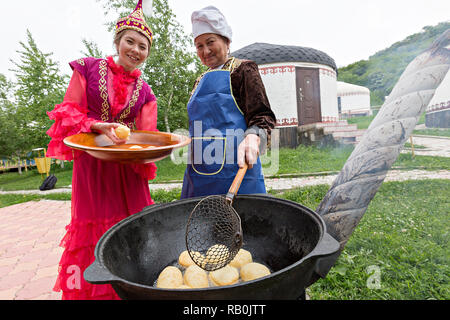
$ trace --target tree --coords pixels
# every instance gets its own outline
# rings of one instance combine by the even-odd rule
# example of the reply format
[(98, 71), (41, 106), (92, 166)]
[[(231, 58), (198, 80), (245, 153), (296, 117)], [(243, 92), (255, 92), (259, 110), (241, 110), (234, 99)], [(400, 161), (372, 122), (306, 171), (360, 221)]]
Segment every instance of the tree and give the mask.
[(16, 135), (15, 130), (16, 125), (14, 120), (15, 118), (15, 113), (16, 109), (12, 99), (13, 98), (11, 94), (13, 86), (12, 82), (7, 79), (3, 74), (0, 74), (0, 158), (10, 158), (16, 148), (14, 144), (17, 139), (13, 139)]
[(10, 81), (2, 74), (0, 74), (0, 111), (3, 112), (13, 107), (13, 103), (12, 102), (13, 96), (11, 93), (13, 89), (13, 85), (11, 81)]
[(82, 39), (82, 43), (84, 44), (87, 51), (86, 52), (82, 51), (82, 55), (92, 57), (99, 58), (103, 58), (104, 56), (103, 52), (101, 51), (96, 43), (92, 41), (90, 41), (86, 39)]
[[(170, 132), (176, 129), (188, 128), (188, 118), (186, 108), (195, 80), (203, 70), (202, 66), (193, 49), (191, 38), (185, 34), (180, 24), (175, 20), (175, 16), (168, 4), (168, 0), (153, 0), (153, 16), (145, 19), (153, 32), (153, 42), (149, 58), (141, 68), (144, 80), (151, 86), (158, 100), (158, 129), (163, 131)], [(118, 13), (117, 19), (127, 15), (136, 7), (136, 0), (96, 0), (102, 2), (107, 14), (111, 9)], [(110, 31), (115, 27), (115, 21), (109, 24)]]
[[(5, 159), (20, 160), (27, 151), (22, 147), (27, 144), (27, 140), (26, 136), (21, 129), (23, 127), (22, 122), (17, 113), (17, 105), (14, 100), (14, 93), (13, 89), (14, 85), (11, 81), (7, 80), (5, 76), (0, 74), (0, 158)], [(21, 174), (21, 166), (18, 167), (19, 174)]]
[(14, 107), (9, 106), (10, 110), (9, 116), (12, 125), (14, 121), (14, 131), (10, 137), (11, 144), (15, 146), (14, 155), (19, 158), (30, 152), (33, 148), (44, 147), (48, 144), (50, 139), (46, 134), (52, 123), (46, 112), (52, 110), (57, 103), (61, 103), (68, 83), (68, 76), (60, 76), (58, 65), (51, 58), (52, 53), (44, 53), (39, 50), (32, 36), (31, 32), (27, 29), (27, 43), (20, 42), (22, 50), (16, 51), (20, 54), (19, 62), (11, 61), (16, 68), (10, 71), (14, 72), (16, 80), (13, 84), (15, 102)]

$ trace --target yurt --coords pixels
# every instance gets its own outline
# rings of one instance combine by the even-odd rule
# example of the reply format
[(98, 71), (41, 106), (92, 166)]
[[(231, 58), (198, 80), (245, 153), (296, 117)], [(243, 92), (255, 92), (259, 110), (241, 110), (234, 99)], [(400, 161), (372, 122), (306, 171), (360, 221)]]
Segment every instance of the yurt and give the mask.
[(277, 118), (277, 126), (280, 130), (280, 140), (297, 139), (297, 127), (302, 125), (321, 122), (336, 122), (339, 118), (337, 104), (337, 68), (334, 60), (324, 52), (311, 48), (297, 46), (279, 45), (264, 43), (255, 43), (231, 53), (233, 56), (242, 59), (252, 60), (257, 64), (272, 108)]
[(370, 100), (370, 90), (365, 87), (339, 81), (337, 83), (337, 98), (338, 112), (341, 119), (346, 119), (351, 117), (360, 116), (364, 116), (371, 115)]
[(433, 128), (450, 128), (450, 72), (448, 72), (446, 76), (443, 80), (438, 88), (436, 89), (435, 94), (429, 104), (426, 110), (426, 127)]

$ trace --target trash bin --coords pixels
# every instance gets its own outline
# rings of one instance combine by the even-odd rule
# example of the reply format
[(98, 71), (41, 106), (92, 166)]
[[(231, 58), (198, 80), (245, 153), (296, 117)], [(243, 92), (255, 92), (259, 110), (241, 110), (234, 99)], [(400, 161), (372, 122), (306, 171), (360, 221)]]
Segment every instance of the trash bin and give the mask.
[(42, 179), (44, 179), (44, 175), (45, 173), (48, 178), (51, 166), (51, 158), (45, 157), (46, 153), (46, 149), (44, 148), (37, 148), (32, 150), (37, 152), (37, 157), (34, 158), (38, 171), (42, 176)]

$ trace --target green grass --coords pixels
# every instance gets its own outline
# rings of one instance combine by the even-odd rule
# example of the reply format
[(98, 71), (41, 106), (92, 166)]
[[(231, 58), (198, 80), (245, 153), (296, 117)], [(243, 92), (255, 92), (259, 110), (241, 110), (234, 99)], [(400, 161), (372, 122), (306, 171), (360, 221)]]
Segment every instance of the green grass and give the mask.
[[(413, 131), (413, 135), (422, 135), (437, 136), (450, 137), (450, 128), (426, 128), (428, 129), (416, 130)], [(356, 117), (347, 119), (348, 124), (357, 124), (358, 129), (367, 129), (372, 121), (376, 116), (365, 116), (363, 117)], [(425, 124), (425, 113), (423, 113), (416, 124)]]
[[(450, 296), (449, 206), (450, 180), (427, 180), (425, 181), (390, 182), (383, 183), (369, 206), (364, 216), (352, 235), (343, 252), (326, 278), (319, 280), (308, 289), (311, 299), (357, 299), (361, 300), (382, 299), (402, 300), (429, 299), (449, 300)], [(288, 191), (277, 196), (300, 202), (313, 209), (317, 207), (329, 186), (316, 186)], [(379, 288), (368, 287), (373, 274), (370, 268), (379, 269)]]
[(347, 123), (350, 124), (357, 124), (358, 129), (367, 129), (372, 121), (375, 117), (376, 116), (365, 116), (363, 117), (355, 117), (347, 119)]
[[(13, 171), (0, 174), (0, 190), (7, 191), (24, 190), (28, 190), (39, 189), (39, 187), (43, 181), (42, 175), (35, 169), (29, 169), (26, 173), (22, 168), (22, 174)], [(60, 168), (60, 166), (52, 163), (50, 174), (55, 174), (58, 180), (56, 184), (56, 188), (66, 187), (71, 185), (72, 177), (72, 162), (65, 162), (65, 168)], [(44, 174), (44, 178), (46, 177)]]
[(310, 186), (299, 188), (295, 188), (287, 191), (271, 190), (268, 193), (274, 196), (288, 200), (298, 202), (311, 209), (315, 210), (331, 186), (325, 184), (323, 185)]
[(157, 173), (157, 177), (149, 183), (162, 183), (170, 181), (178, 181), (183, 180), (184, 173), (186, 168), (186, 164), (175, 164), (169, 157), (157, 162), (156, 164), (158, 168)]
[(181, 195), (181, 189), (177, 188), (169, 191), (160, 190), (156, 190), (151, 192), (151, 196), (155, 203), (166, 203), (171, 202), (177, 200), (179, 200)]
[(410, 145), (412, 144), (408, 142), (404, 144), (404, 148), (408, 148), (411, 149), (413, 145), (414, 149), (426, 149), (426, 147), (421, 145), (415, 145), (417, 144)]
[[(426, 128), (428, 129), (416, 130), (413, 131), (413, 135), (426, 135), (433, 136), (450, 137), (450, 128)], [(347, 119), (348, 124), (357, 124), (358, 129), (367, 129), (372, 121), (376, 116), (366, 116), (364, 117), (356, 117)], [(425, 124), (425, 113), (423, 113), (419, 119), (418, 124)]]
[(398, 168), (411, 170), (414, 169), (419, 169), (431, 171), (440, 170), (450, 170), (450, 158), (446, 157), (421, 156), (416, 155), (413, 159), (411, 152), (409, 153), (401, 153), (393, 164), (392, 169)]
[[(338, 148), (320, 148), (312, 146), (307, 146), (301, 145), (294, 149), (283, 148), (279, 150), (279, 168), (278, 175), (287, 174), (299, 174), (334, 171), (339, 171), (353, 150), (353, 147), (349, 146)], [(263, 171), (272, 164), (263, 164)]]
[[(301, 145), (296, 149), (280, 149), (279, 162), (280, 160), (278, 175), (287, 174), (301, 174), (327, 172), (339, 172), (343, 166), (353, 150), (353, 147), (347, 146), (335, 149), (329, 148), (318, 148), (311, 146), (310, 147)], [(407, 169), (440, 170), (450, 170), (450, 158), (444, 157), (420, 156), (417, 155), (413, 158), (411, 153), (401, 153), (392, 167), (392, 169), (398, 168)], [(263, 169), (266, 167), (263, 164)]]
[(71, 200), (71, 193), (52, 193), (54, 194), (43, 195), (39, 195), (35, 194), (31, 195), (13, 194), (0, 194), (0, 208), (9, 206), (30, 201), (38, 201), (44, 199), (48, 200), (69, 201)]
[[(268, 177), (267, 173), (275, 163), (279, 170), (272, 176), (289, 175), (302, 175), (314, 173), (335, 173), (340, 171), (353, 150), (352, 146), (346, 146), (339, 148), (320, 148), (312, 146), (305, 146), (301, 145), (296, 149), (291, 149), (283, 148), (279, 150), (279, 155), (266, 164), (263, 163), (263, 170)], [(35, 169), (24, 172), (20, 175), (16, 172), (11, 172), (0, 174), (0, 190), (4, 191), (27, 190), (37, 190), (42, 182), (41, 176)], [(394, 164), (392, 168), (434, 170), (450, 170), (450, 158), (441, 157), (419, 156), (412, 157), (410, 152), (405, 154), (400, 154), (396, 162)], [(175, 165), (169, 157), (157, 163), (158, 169), (156, 179), (149, 183), (160, 183), (172, 181), (182, 181), (185, 168), (184, 164)], [(51, 173), (56, 175), (58, 180), (55, 188), (62, 188), (71, 185), (72, 173), (72, 163), (66, 163), (64, 169), (52, 164)], [(270, 159), (275, 154), (269, 153), (267, 158)]]
[[(71, 193), (54, 193), (46, 195), (31, 194), (33, 195), (11, 194), (0, 194), (0, 208), (9, 206), (20, 203), (31, 201), (37, 201), (45, 199), (47, 200), (70, 201), (71, 199)], [(174, 189), (169, 191), (160, 190), (156, 190), (151, 192), (151, 196), (155, 203), (165, 203), (180, 199), (181, 189)]]
[(433, 136), (450, 137), (450, 129), (434, 128), (430, 128), (426, 129), (420, 130), (415, 130), (413, 131), (413, 135), (424, 135)]

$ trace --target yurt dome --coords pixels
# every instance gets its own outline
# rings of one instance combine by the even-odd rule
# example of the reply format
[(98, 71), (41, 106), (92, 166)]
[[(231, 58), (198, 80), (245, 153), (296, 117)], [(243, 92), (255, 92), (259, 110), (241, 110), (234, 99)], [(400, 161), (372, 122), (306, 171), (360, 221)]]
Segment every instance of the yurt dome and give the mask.
[(337, 68), (334, 59), (324, 52), (311, 48), (299, 46), (270, 44), (266, 43), (253, 43), (230, 54), (236, 58), (254, 61), (258, 66), (271, 107), (277, 118), (276, 128), (288, 129), (295, 136), (297, 127), (315, 123), (339, 121), (336, 94)]
[(341, 119), (346, 118), (357, 116), (364, 116), (371, 115), (370, 100), (370, 90), (365, 87), (353, 84), (338, 81), (337, 84), (338, 110)]
[(360, 116), (367, 116), (372, 114), (370, 107), (370, 92), (369, 88), (368, 88), (354, 84), (338, 81), (337, 84), (337, 91), (338, 105), (339, 117), (343, 119)]
[(426, 111), (426, 127), (445, 128), (450, 128), (450, 72), (448, 72), (446, 76), (443, 80), (440, 85), (436, 90), (434, 95), (429, 104)]
[(253, 60), (258, 65), (275, 63), (280, 62), (309, 62), (321, 64), (329, 66), (337, 73), (337, 68), (334, 59), (325, 53), (316, 49), (298, 46), (279, 45), (264, 43), (255, 43), (238, 50), (232, 53), (232, 56), (243, 59)]
[(368, 88), (361, 86), (343, 82), (339, 81), (337, 83), (337, 96), (354, 95), (360, 95), (369, 94), (370, 96), (370, 91)]

